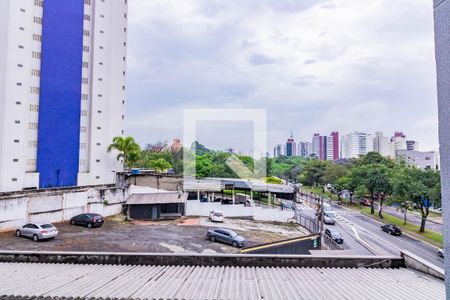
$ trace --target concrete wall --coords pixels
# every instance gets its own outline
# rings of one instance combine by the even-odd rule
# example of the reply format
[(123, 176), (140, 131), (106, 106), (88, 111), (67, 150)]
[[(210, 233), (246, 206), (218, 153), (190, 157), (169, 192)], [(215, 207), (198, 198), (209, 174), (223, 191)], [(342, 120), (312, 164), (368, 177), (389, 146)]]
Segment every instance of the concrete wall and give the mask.
[[(450, 251), (450, 228), (448, 224), (450, 224), (450, 144), (450, 53), (450, 0), (434, 0), (435, 34), (436, 52), (437, 74), (438, 104), (439, 114), (439, 130), (441, 165), (442, 198), (443, 218), (444, 224), (448, 225), (444, 227), (444, 232), (445, 250), (447, 254), (445, 257), (445, 268), (446, 274), (450, 274), (450, 258), (448, 254)], [(447, 293), (450, 296), (450, 280), (447, 275), (446, 285)]]
[(95, 212), (107, 216), (118, 214), (121, 212), (123, 204), (128, 194), (120, 189), (110, 188), (106, 189), (102, 188), (77, 188), (44, 192), (40, 191), (18, 192), (2, 196), (0, 195), (0, 231), (10, 230), (27, 222), (51, 222), (53, 223), (65, 221), (78, 214), (88, 212)]
[(236, 205), (223, 205), (217, 202), (201, 202), (197, 200), (188, 200), (186, 203), (186, 216), (209, 216), (210, 211), (220, 211), (227, 217), (251, 217), (255, 220), (266, 221), (287, 222), (289, 219), (294, 217), (294, 211), (285, 209), (267, 207), (263, 206), (258, 206), (246, 207), (242, 204)]
[(340, 268), (357, 268), (361, 267), (370, 268), (397, 268), (405, 266), (403, 258), (398, 256), (344, 256), (332, 255), (326, 256), (298, 255), (260, 255), (242, 254), (238, 255), (234, 254), (213, 254), (209, 255), (203, 254), (148, 253), (92, 252), (56, 252), (10, 251), (0, 251), (0, 262), (70, 263), (83, 264), (142, 265), (163, 265), (178, 266), (182, 265), (197, 266), (218, 266), (241, 267), (291, 267)]
[(128, 185), (144, 186), (171, 191), (178, 191), (182, 189), (183, 183), (183, 178), (179, 177), (171, 176), (166, 176), (151, 174), (147, 174), (129, 175), (128, 177), (124, 178), (125, 175), (119, 174), (117, 181), (120, 187), (120, 183)]

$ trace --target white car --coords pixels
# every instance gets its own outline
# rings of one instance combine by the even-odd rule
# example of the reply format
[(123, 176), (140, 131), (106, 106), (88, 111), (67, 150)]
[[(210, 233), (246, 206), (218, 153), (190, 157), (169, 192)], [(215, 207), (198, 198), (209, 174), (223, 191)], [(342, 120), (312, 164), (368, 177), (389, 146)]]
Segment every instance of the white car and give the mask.
[(216, 211), (211, 211), (209, 215), (209, 219), (213, 222), (219, 222), (223, 223), (224, 219), (224, 216), (222, 212)]
[(439, 249), (438, 252), (438, 256), (442, 257), (443, 258), (444, 258), (445, 250), (443, 249)]

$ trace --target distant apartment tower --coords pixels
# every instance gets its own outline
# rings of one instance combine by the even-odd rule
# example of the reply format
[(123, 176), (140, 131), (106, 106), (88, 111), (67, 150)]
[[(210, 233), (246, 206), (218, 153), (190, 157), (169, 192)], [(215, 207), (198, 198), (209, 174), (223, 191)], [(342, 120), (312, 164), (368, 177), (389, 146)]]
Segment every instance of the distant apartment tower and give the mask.
[(380, 132), (380, 131), (375, 133), (375, 137), (373, 139), (373, 151), (378, 153), (383, 156), (386, 157), (394, 158), (395, 154), (394, 149), (389, 137), (383, 135), (383, 132)]
[(338, 132), (333, 132), (328, 136), (323, 136), (318, 133), (314, 134), (312, 141), (312, 145), (313, 153), (317, 156), (319, 160), (335, 160), (339, 159), (339, 136)]
[(360, 132), (353, 132), (348, 134), (341, 137), (341, 158), (349, 159), (350, 158), (356, 158), (364, 155), (374, 150), (373, 143), (373, 136), (374, 135)]
[(0, 15), (2, 22), (0, 29), (0, 192), (34, 188), (105, 184), (114, 182), (115, 172), (123, 169), (121, 163), (116, 160), (117, 153), (107, 153), (107, 147), (114, 137), (123, 135), (123, 127), (125, 96), (127, 42), (127, 1), (73, 0), (69, 1), (51, 0), (37, 0), (31, 1), (3, 0)]
[(310, 142), (299, 142), (298, 145), (298, 156), (303, 157), (309, 157), (312, 153), (312, 143)]
[(417, 141), (409, 140), (406, 141), (407, 150), (412, 151), (419, 151), (419, 145)]
[(279, 157), (284, 155), (283, 152), (283, 146), (280, 144), (279, 144), (275, 146), (274, 149), (274, 157)]
[(393, 137), (391, 137), (391, 142), (393, 147), (394, 153), (399, 150), (407, 150), (407, 144), (406, 135), (401, 132), (402, 131), (398, 131), (396, 132), (395, 132)]
[(286, 156), (290, 157), (291, 156), (295, 156), (297, 155), (296, 144), (294, 140), (292, 132), (290, 137), (287, 141), (286, 146)]

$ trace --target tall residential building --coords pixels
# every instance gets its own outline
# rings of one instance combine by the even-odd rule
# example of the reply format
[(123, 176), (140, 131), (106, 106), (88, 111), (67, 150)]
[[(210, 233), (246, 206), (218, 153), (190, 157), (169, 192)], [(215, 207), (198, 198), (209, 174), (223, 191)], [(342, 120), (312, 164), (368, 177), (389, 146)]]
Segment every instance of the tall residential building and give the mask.
[(399, 150), (407, 150), (407, 144), (406, 135), (402, 133), (404, 132), (396, 131), (398, 132), (395, 132), (393, 137), (391, 137), (391, 142), (393, 145), (394, 153)]
[(37, 0), (31, 1), (3, 0), (0, 12), (0, 81), (0, 191), (10, 191), (32, 188), (104, 184), (114, 182), (115, 172), (122, 170), (122, 164), (116, 160), (117, 153), (107, 153), (107, 147), (114, 137), (123, 135), (123, 127), (125, 96), (127, 37), (127, 1), (73, 0), (69, 1), (53, 0)]
[(284, 155), (283, 152), (283, 146), (280, 144), (279, 144), (275, 146), (274, 149), (274, 157), (279, 157)]
[(365, 133), (357, 132), (353, 132), (348, 134), (341, 137), (341, 158), (356, 158), (374, 150), (373, 143), (373, 135)]
[(389, 137), (383, 135), (383, 132), (376, 132), (373, 141), (373, 151), (378, 153), (385, 157), (395, 158), (395, 154), (394, 149)]
[(298, 145), (298, 156), (305, 157), (309, 157), (312, 153), (312, 143), (310, 142), (299, 142)]
[(419, 143), (416, 141), (411, 140), (407, 140), (406, 142), (407, 148), (407, 150), (412, 151), (418, 151), (419, 149)]
[(287, 141), (286, 146), (286, 156), (295, 156), (297, 155), (296, 144), (294, 140), (292, 132), (290, 137)]
[(339, 140), (339, 136), (338, 132), (332, 132), (330, 136), (323, 136), (318, 133), (314, 134), (312, 141), (313, 154), (314, 154), (321, 160), (335, 160), (339, 159), (339, 145), (338, 147)]

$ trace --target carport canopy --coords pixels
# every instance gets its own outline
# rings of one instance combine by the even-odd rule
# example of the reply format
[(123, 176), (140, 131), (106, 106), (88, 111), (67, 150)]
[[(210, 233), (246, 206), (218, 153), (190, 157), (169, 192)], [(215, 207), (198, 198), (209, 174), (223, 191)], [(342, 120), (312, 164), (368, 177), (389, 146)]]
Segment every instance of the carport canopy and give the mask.
[(131, 205), (152, 204), (162, 204), (181, 203), (185, 203), (187, 198), (187, 193), (177, 192), (166, 192), (162, 193), (148, 193), (136, 194), (130, 195), (125, 204)]

